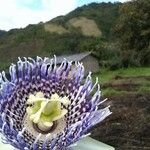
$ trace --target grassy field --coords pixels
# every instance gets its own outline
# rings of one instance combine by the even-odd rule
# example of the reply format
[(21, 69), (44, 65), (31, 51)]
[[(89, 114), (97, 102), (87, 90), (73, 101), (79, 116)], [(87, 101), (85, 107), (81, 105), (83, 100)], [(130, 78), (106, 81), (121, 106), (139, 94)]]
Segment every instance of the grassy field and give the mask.
[(126, 68), (120, 69), (113, 71), (111, 71), (107, 69), (100, 69), (102, 70), (98, 73), (93, 75), (95, 76), (93, 77), (98, 76), (100, 80), (100, 81), (102, 84), (108, 82), (113, 79), (117, 76), (126, 77), (130, 77), (145, 76), (150, 76), (150, 67), (139, 67), (135, 68)]
[(110, 96), (108, 95), (116, 94), (120, 94), (132, 92), (140, 92), (138, 93), (147, 92), (145, 93), (150, 92), (150, 68), (148, 67), (141, 67), (137, 68), (132, 68), (120, 69), (113, 71), (111, 71), (107, 69), (101, 69), (101, 71), (100, 72), (93, 75), (94, 81), (97, 76), (99, 79), (99, 81), (102, 87), (102, 91), (103, 95)]

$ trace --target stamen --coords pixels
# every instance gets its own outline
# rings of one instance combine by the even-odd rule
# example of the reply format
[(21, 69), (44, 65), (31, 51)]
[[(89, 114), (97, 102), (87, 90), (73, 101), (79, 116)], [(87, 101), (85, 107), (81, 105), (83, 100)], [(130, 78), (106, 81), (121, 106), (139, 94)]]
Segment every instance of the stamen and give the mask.
[(27, 101), (28, 104), (32, 104), (31, 106), (27, 107), (26, 111), (29, 116), (30, 119), (33, 123), (34, 128), (39, 132), (42, 133), (42, 131), (46, 132), (47, 134), (48, 130), (50, 132), (54, 126), (57, 126), (56, 121), (64, 117), (67, 113), (68, 111), (65, 109), (63, 108), (62, 110), (62, 104), (66, 106), (70, 104), (69, 98), (65, 96), (61, 98), (57, 93), (51, 95), (50, 99), (44, 97), (44, 94), (41, 92), (39, 92), (35, 94), (37, 95), (30, 94), (32, 95), (29, 95), (29, 99)]
[(33, 149), (36, 150), (37, 149), (36, 145), (37, 147), (37, 143), (41, 136), (41, 132), (36, 138), (33, 144)]

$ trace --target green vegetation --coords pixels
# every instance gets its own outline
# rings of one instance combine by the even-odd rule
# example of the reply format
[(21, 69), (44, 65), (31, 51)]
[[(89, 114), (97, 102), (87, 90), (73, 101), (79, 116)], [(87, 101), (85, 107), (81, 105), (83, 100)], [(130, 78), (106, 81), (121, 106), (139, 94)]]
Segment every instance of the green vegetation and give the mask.
[[(101, 4), (95, 3), (91, 3), (93, 4), (86, 5), (82, 7), (78, 8), (67, 15), (66, 16), (62, 16), (55, 18), (50, 21), (46, 23), (40, 23), (36, 25), (29, 25), (25, 28), (21, 29), (13, 29), (5, 33), (1, 31), (0, 42), (0, 55), (1, 57), (0, 64), (4, 63), (5, 61), (10, 62), (14, 61), (20, 56), (28, 56), (35, 57), (36, 55), (45, 56), (53, 56), (54, 54), (58, 55), (76, 53), (86, 51), (96, 51), (100, 49), (98, 48), (106, 49), (101, 46), (101, 43), (108, 43), (111, 36), (111, 29), (114, 25), (115, 20), (117, 19), (119, 6), (122, 4), (120, 3), (99, 3)], [(80, 27), (75, 27), (70, 24), (69, 25), (69, 21), (74, 18), (78, 18), (79, 17), (84, 17), (91, 20), (91, 22), (94, 22), (102, 33), (102, 35), (98, 37), (88, 36), (83, 35)], [(55, 24), (60, 26), (64, 28), (67, 32), (63, 34), (53, 33), (45, 30), (45, 24)], [(1, 65), (1, 69), (5, 69), (8, 65)], [(86, 24), (83, 24), (84, 28), (86, 28)], [(93, 30), (95, 29), (90, 29)]]
[(102, 95), (107, 97), (117, 95), (121, 95), (129, 93), (128, 91), (114, 90), (116, 89), (110, 88), (105, 88), (107, 89), (102, 90)]
[(98, 73), (93, 75), (93, 79), (98, 76), (101, 84), (102, 86), (102, 94), (107, 96), (129, 93), (137, 92), (140, 93), (149, 93), (150, 91), (150, 68), (148, 67), (138, 67), (134, 68), (128, 68), (120, 69), (113, 71), (106, 69), (100, 69), (102, 70)]
[(150, 41), (149, 43), (150, 37), (150, 11), (149, 13), (150, 7), (150, 1), (148, 0), (136, 0), (129, 2), (122, 5), (119, 11), (120, 16), (119, 17), (115, 26), (114, 30), (118, 38), (119, 44), (120, 42), (120, 47), (122, 51), (121, 55), (123, 56), (122, 63), (122, 65), (126, 67), (131, 65), (135, 65), (137, 66), (150, 64)]
[[(134, 1), (123, 3), (118, 2), (114, 3), (92, 3), (88, 5), (85, 5), (76, 9), (65, 16), (60, 16), (55, 18), (50, 21), (45, 23), (41, 23), (34, 25), (29, 25), (25, 28), (21, 29), (13, 29), (7, 32), (0, 30), (0, 70), (6, 69), (11, 62), (16, 61), (17, 57), (34, 57), (38, 55), (41, 56), (48, 56), (69, 54), (82, 52), (87, 51), (92, 51), (98, 57), (99, 61), (101, 67), (109, 68), (111, 70), (115, 70), (120, 68), (142, 66), (142, 67), (150, 65), (150, 47), (149, 43), (150, 29), (149, 23), (150, 17), (149, 9), (150, 11), (150, 5), (149, 0), (132, 0)], [(58, 33), (57, 30), (61, 30)], [(99, 34), (96, 34), (98, 30)], [(95, 32), (93, 35), (93, 31)]]
[(100, 73), (95, 74), (94, 76), (98, 76), (102, 84), (110, 81), (114, 79), (119, 76), (120, 77), (139, 77), (143, 76), (147, 77), (145, 76), (149, 77), (150, 75), (150, 67), (137, 67), (133, 68), (124, 68), (113, 71), (109, 70), (105, 68), (101, 69)]
[(6, 32), (7, 31), (1, 30), (0, 31), (0, 37), (4, 35)]

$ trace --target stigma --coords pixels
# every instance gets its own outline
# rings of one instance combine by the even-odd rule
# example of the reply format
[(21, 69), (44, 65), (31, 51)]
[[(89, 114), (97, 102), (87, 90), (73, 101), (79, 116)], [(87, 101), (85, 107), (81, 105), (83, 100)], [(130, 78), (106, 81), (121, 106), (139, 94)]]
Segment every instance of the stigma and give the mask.
[(31, 122), (33, 122), (34, 126), (36, 124), (39, 128), (39, 130), (46, 131), (47, 131), (53, 127), (54, 123), (56, 124), (57, 121), (65, 116), (67, 113), (68, 112), (67, 109), (63, 108), (62, 105), (64, 105), (66, 106), (70, 104), (68, 97), (64, 96), (65, 97), (60, 97), (57, 93), (53, 94), (52, 94), (50, 98), (45, 98), (43, 93), (41, 92), (37, 92), (35, 95), (31, 94), (30, 93), (29, 97), (27, 101), (28, 106), (29, 105), (26, 110)]

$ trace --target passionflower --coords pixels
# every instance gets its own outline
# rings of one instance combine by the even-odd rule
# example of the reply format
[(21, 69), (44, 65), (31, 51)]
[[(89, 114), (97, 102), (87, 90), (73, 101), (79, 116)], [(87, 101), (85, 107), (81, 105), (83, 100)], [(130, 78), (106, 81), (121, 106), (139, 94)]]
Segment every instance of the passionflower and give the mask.
[(98, 109), (98, 106), (103, 102), (100, 98), (101, 95), (98, 80), (93, 84), (91, 77), (91, 73), (84, 79), (84, 68), (82, 64), (78, 62), (73, 63), (65, 60), (58, 67), (56, 57), (52, 58), (54, 59), (36, 57), (36, 59), (28, 58), (19, 58), (16, 64), (9, 65), (9, 74), (6, 75), (4, 71), (0, 74), (0, 131), (3, 136), (3, 142), (10, 144), (16, 148), (22, 150), (64, 150), (69, 149), (76, 142), (88, 134), (91, 127), (100, 122), (109, 115), (111, 114), (109, 107)]

